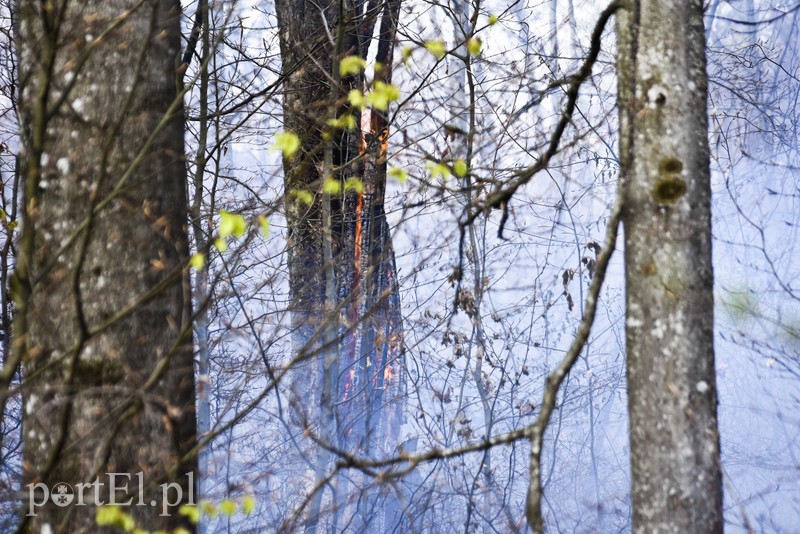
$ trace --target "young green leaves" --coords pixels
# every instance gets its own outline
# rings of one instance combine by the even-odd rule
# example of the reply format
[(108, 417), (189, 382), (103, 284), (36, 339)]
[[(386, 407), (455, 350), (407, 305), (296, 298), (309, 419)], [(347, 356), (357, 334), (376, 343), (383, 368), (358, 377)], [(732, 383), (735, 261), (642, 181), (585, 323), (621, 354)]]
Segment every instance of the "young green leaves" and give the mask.
[(299, 150), (301, 143), (299, 137), (294, 133), (290, 131), (276, 133), (272, 149), (281, 151), (284, 157), (289, 158), (295, 154)]
[(336, 118), (328, 119), (327, 124), (335, 128), (345, 129), (350, 130), (355, 129), (356, 125), (356, 120), (354, 116), (350, 114), (344, 114)]
[(314, 201), (314, 195), (310, 191), (303, 189), (295, 189), (290, 192), (290, 196), (294, 198), (298, 202), (310, 206)]
[(229, 498), (224, 499), (217, 505), (210, 501), (205, 500), (200, 502), (199, 506), (186, 504), (182, 505), (179, 509), (178, 513), (188, 519), (192, 524), (198, 525), (203, 515), (213, 519), (220, 515), (230, 517), (237, 513), (237, 509), (246, 515), (250, 515), (255, 509), (256, 505), (256, 500), (251, 496), (244, 496), (239, 503)]
[(339, 194), (341, 191), (341, 184), (338, 180), (334, 178), (328, 177), (323, 181), (322, 188), (322, 192), (326, 194), (333, 195)]
[[(442, 180), (446, 180), (453, 175), (459, 178), (463, 178), (467, 176), (469, 169), (466, 161), (462, 159), (458, 159), (453, 162), (451, 167), (444, 163), (428, 160), (425, 164), (426, 169), (429, 173), (432, 179), (441, 178)], [(391, 170), (389, 174), (391, 177)]]
[(474, 37), (469, 39), (468, 39), (466, 43), (466, 47), (467, 51), (470, 56), (479, 56), (482, 48), (482, 42), (480, 38)]
[(190, 257), (189, 264), (194, 270), (199, 271), (205, 266), (206, 257), (205, 254), (199, 252), (194, 254)]
[(364, 189), (364, 185), (360, 178), (354, 177), (350, 177), (345, 180), (344, 187), (346, 191), (352, 191), (358, 194), (362, 193)]
[(370, 107), (380, 111), (387, 111), (390, 103), (399, 100), (401, 95), (400, 91), (396, 86), (379, 81), (375, 81), (372, 89), (365, 94), (358, 90), (351, 90), (348, 94), (348, 100), (351, 105), (359, 109)]
[[(224, 210), (219, 211), (219, 227), (217, 235), (213, 242), (213, 246), (221, 253), (225, 252), (228, 248), (229, 244), (229, 238), (240, 238), (245, 235), (248, 229), (248, 222), (244, 216)], [(205, 267), (207, 258), (205, 253), (198, 251), (189, 258), (189, 266), (196, 271), (200, 271)], [(269, 233), (269, 221), (266, 215), (259, 215), (252, 223), (257, 224), (261, 233), (264, 238), (268, 237)]]
[(97, 526), (115, 527), (125, 532), (131, 532), (136, 526), (135, 520), (128, 514), (123, 511), (121, 507), (108, 505), (106, 506), (101, 506), (96, 509), (95, 519)]
[(428, 160), (425, 164), (426, 169), (429, 173), (432, 179), (440, 178), (445, 181), (448, 178), (452, 175), (450, 168), (445, 164), (432, 161)]
[(348, 56), (341, 59), (339, 66), (340, 74), (342, 76), (353, 75), (357, 74), (366, 68), (367, 62), (359, 56)]
[(232, 235), (238, 238), (245, 234), (247, 227), (247, 223), (244, 217), (238, 214), (231, 213), (222, 209), (219, 214), (220, 216), (220, 222), (219, 233), (220, 237), (227, 237)]
[(214, 245), (221, 253), (228, 249), (228, 244), (227, 239), (230, 235), (236, 238), (243, 236), (247, 229), (247, 223), (244, 217), (238, 214), (231, 213), (222, 209), (219, 214), (220, 216), (219, 237), (214, 241)]
[(445, 42), (439, 39), (437, 40), (425, 41), (425, 48), (433, 55), (440, 60), (444, 57), (447, 52)]
[(408, 180), (409, 174), (405, 169), (398, 167), (391, 167), (387, 172), (388, 177), (397, 181), (402, 184), (403, 184)]
[(468, 172), (468, 167), (466, 163), (463, 159), (457, 159), (453, 164), (453, 171), (457, 177), (462, 178), (466, 176)]

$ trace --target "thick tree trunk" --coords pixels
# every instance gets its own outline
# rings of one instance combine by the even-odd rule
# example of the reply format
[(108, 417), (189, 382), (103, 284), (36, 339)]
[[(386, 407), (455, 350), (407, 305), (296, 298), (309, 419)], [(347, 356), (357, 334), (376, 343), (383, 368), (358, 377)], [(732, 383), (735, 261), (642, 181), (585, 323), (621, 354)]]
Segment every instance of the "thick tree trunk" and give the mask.
[(722, 532), (722, 501), (713, 342), (713, 279), (711, 257), (709, 153), (707, 139), (706, 79), (702, 0), (628, 0), (618, 15), (621, 158), (623, 177), (627, 299), (628, 388), (631, 437), (633, 524), (635, 532)]
[[(76, 493), (72, 505), (61, 507), (50, 501), (25, 519), (31, 531), (96, 532), (94, 487), (83, 490), (83, 506), (78, 505), (80, 483), (102, 482), (99, 501), (110, 502), (108, 473), (118, 473), (116, 487), (127, 484), (128, 492), (116, 491), (116, 502), (134, 501), (122, 510), (132, 515), (141, 529), (170, 529), (185, 523), (173, 505), (162, 511), (162, 483), (176, 482), (169, 495), (172, 504), (190, 501), (196, 461), (182, 459), (195, 445), (195, 401), (191, 342), (189, 289), (186, 274), (186, 175), (184, 159), (182, 98), (179, 93), (180, 9), (178, 0), (93, 0), (54, 2), (20, 1), (19, 49), (21, 68), (21, 104), (27, 160), (24, 220), (16, 287), (19, 310), (14, 349), (24, 358), (25, 379), (24, 398), (25, 484), (44, 484), (53, 492), (58, 482), (68, 483)], [(139, 503), (137, 473), (142, 473), (143, 507)]]
[[(369, 135), (361, 130), (360, 112), (346, 104), (349, 89), (365, 90), (363, 75), (339, 76), (337, 59), (353, 55), (365, 58), (379, 20), (377, 61), (384, 65), (375, 79), (389, 83), (399, 1), (309, 4), (292, 0), (277, 0), (276, 7), (279, 24), (285, 88), (284, 128), (299, 136), (302, 150), (284, 162), (287, 219), (289, 231), (290, 290), (294, 347), (307, 361), (309, 368), (295, 384), (296, 406), (308, 411), (309, 420), (323, 441), (357, 454), (380, 455), (397, 436), (402, 416), (402, 325), (393, 251), (383, 207), (386, 176), (386, 142), (389, 127), (385, 116), (372, 110)], [(380, 531), (391, 512), (381, 496), (369, 495), (351, 500), (360, 502), (353, 524), (363, 532)], [(353, 177), (362, 181), (363, 192), (321, 193), (322, 180), (332, 177), (342, 183)], [(310, 502), (305, 531), (316, 531), (323, 497), (319, 491)], [(355, 116), (356, 129), (333, 129), (326, 122), (347, 113)], [(329, 454), (321, 449), (315, 458), (318, 481), (326, 472)], [(311, 206), (297, 200), (296, 190), (309, 190), (315, 197)], [(339, 506), (350, 498), (337, 498), (333, 506)]]

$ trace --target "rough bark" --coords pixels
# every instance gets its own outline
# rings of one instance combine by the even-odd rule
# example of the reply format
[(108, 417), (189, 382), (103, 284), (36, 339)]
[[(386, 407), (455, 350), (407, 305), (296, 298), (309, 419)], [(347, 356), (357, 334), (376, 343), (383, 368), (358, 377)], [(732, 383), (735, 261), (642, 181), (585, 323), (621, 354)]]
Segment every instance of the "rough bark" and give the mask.
[[(109, 503), (108, 472), (131, 474), (131, 480), (121, 479), (138, 503), (136, 474), (142, 471), (145, 505), (124, 507), (143, 529), (170, 529), (185, 524), (173, 505), (163, 517), (160, 483), (178, 482), (188, 503), (196, 461), (182, 459), (195, 443), (195, 414), (189, 290), (186, 275), (186, 175), (184, 159), (182, 97), (179, 92), (180, 8), (178, 0), (86, 0), (79, 2), (26, 1), (20, 3), (19, 49), (21, 68), (21, 107), (27, 160), (24, 223), (15, 291), (18, 307), (14, 349), (23, 357), (25, 377), (24, 400), (25, 483), (70, 484), (104, 481), (99, 500)], [(55, 507), (51, 501), (25, 520), (32, 531), (97, 532), (92, 488), (83, 495), (86, 506)], [(115, 501), (124, 503), (131, 495), (119, 490)]]
[(707, 83), (704, 48), (703, 9), (701, 0), (630, 0), (618, 15), (621, 160), (623, 177), (627, 314), (626, 328), (632, 476), (633, 524), (635, 532), (722, 532), (722, 496), (717, 425), (713, 335), (713, 278), (711, 258), (709, 151), (707, 141)]
[[(300, 136), (301, 150), (284, 162), (287, 219), (289, 231), (290, 291), (295, 350), (303, 351), (310, 367), (295, 388), (296, 406), (306, 409), (310, 424), (325, 442), (357, 454), (380, 455), (398, 433), (402, 415), (399, 399), (402, 395), (402, 326), (393, 251), (383, 206), (385, 192), (388, 124), (384, 113), (371, 112), (368, 131), (362, 131), (360, 113), (346, 104), (349, 89), (365, 90), (363, 75), (339, 76), (337, 59), (354, 55), (365, 58), (379, 20), (377, 61), (384, 65), (375, 79), (390, 83), (393, 45), (399, 7), (399, 1), (309, 4), (298, 0), (278, 0), (275, 5), (279, 23), (285, 89), (284, 128)], [(387, 516), (393, 513), (384, 496), (368, 495), (360, 501), (353, 524), (363, 532), (382, 531)], [(362, 180), (362, 193), (321, 194), (320, 185), (327, 176), (343, 183), (352, 176)], [(321, 492), (310, 501), (305, 531), (315, 532), (322, 502)], [(333, 129), (325, 123), (346, 113), (354, 115), (357, 127), (351, 130)], [(319, 450), (316, 460), (316, 479), (321, 480), (327, 468), (329, 453)], [(307, 189), (316, 197), (310, 206), (298, 201), (293, 192)], [(336, 507), (348, 499), (334, 498)], [(341, 492), (348, 491), (344, 480)]]
[(330, 88), (331, 54), (330, 45), (326, 43), (325, 19), (333, 17), (335, 3), (329, 2), (319, 5), (303, 2), (277, 1), (276, 8), (279, 24), (283, 67), (285, 75), (284, 128), (300, 136), (302, 150), (284, 162), (289, 239), (290, 298), (293, 314), (293, 327), (302, 347), (303, 340), (310, 339), (317, 327), (313, 322), (314, 311), (325, 299), (324, 271), (321, 262), (322, 254), (321, 203), (317, 200), (310, 206), (305, 205), (292, 196), (292, 191), (310, 188), (320, 177), (319, 168), (322, 162), (322, 136)]

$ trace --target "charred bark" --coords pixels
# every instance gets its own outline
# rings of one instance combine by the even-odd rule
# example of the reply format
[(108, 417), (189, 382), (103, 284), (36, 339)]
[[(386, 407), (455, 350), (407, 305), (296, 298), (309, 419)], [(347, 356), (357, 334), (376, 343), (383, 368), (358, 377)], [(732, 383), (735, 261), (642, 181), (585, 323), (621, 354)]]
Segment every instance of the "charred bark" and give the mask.
[[(309, 411), (310, 421), (324, 441), (353, 453), (380, 455), (397, 436), (402, 416), (400, 405), (402, 377), (402, 326), (393, 248), (383, 206), (386, 176), (388, 124), (385, 114), (372, 112), (368, 131), (362, 131), (360, 112), (347, 104), (348, 90), (365, 90), (363, 75), (338, 76), (338, 59), (354, 55), (366, 59), (369, 46), (378, 25), (378, 62), (384, 66), (375, 79), (390, 83), (393, 46), (400, 1), (308, 4), (294, 0), (278, 0), (277, 4), (284, 77), (284, 128), (300, 136), (302, 150), (284, 161), (286, 204), (289, 233), (290, 291), (295, 350), (301, 350), (309, 368), (303, 385), (295, 388), (295, 394), (305, 407), (312, 396), (318, 409)], [(343, 189), (341, 194), (323, 194), (319, 187), (327, 177), (345, 184), (348, 178), (359, 178), (364, 188), (360, 193)], [(314, 532), (320, 512), (321, 495), (312, 499), (305, 530)], [(327, 121), (345, 114), (355, 116), (356, 129), (335, 129)], [(311, 206), (298, 201), (294, 192), (306, 189), (315, 195)], [(327, 455), (317, 455), (317, 480), (326, 469)], [(381, 529), (362, 514), (357, 523), (364, 529)], [(316, 376), (316, 383), (307, 382), (308, 375)]]

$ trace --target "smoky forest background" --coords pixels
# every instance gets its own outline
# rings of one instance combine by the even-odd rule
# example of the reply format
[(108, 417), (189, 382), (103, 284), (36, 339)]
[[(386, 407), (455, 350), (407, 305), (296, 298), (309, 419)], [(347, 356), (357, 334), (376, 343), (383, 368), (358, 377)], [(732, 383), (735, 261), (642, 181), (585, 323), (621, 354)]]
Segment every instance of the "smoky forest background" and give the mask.
[[(800, 2), (786, 0), (0, 0), (0, 532), (304, 532), (309, 533), (716, 532), (798, 532), (800, 526)], [(167, 514), (148, 506), (72, 506), (43, 505), (32, 515), (30, 486), (86, 483), (107, 472), (144, 473), (149, 491), (173, 480), (184, 490)]]

